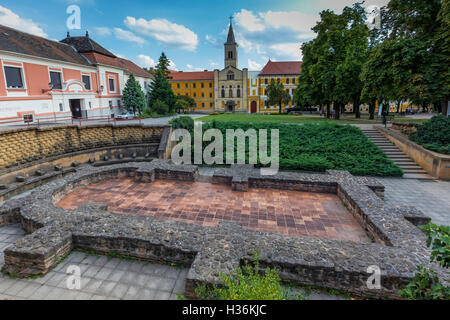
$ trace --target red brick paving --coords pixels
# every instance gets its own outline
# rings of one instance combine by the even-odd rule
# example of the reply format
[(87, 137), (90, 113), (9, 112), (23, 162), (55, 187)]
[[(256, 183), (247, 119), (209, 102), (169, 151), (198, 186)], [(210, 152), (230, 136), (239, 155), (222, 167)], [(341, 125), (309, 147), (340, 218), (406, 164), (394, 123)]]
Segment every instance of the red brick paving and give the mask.
[(206, 226), (217, 226), (220, 221), (225, 220), (240, 222), (244, 228), (254, 230), (298, 237), (309, 237), (362, 242), (370, 242), (369, 238), (353, 216), (346, 209), (336, 195), (308, 193), (292, 191), (264, 189), (249, 189), (249, 192), (233, 192), (229, 186), (200, 183), (158, 180), (150, 184), (136, 182), (132, 179), (118, 179), (91, 185), (78, 189), (63, 199), (58, 205), (63, 208), (73, 210), (85, 202), (94, 202), (107, 205), (110, 211), (118, 214), (147, 215)]

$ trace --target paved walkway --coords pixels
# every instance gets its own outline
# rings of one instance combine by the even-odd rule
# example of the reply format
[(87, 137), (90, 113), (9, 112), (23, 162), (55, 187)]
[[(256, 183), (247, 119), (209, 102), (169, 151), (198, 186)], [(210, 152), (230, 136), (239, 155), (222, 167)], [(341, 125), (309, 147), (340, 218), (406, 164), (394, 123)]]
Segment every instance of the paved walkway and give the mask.
[(434, 180), (400, 179), (402, 178), (378, 178), (379, 181), (386, 186), (385, 195), (385, 201), (392, 206), (413, 206), (422, 211), (423, 213), (432, 218), (433, 222), (440, 225), (450, 225), (450, 182)]
[[(114, 258), (109, 259), (105, 256), (96, 256), (74, 251), (70, 256), (46, 276), (36, 279), (13, 279), (0, 274), (0, 299), (53, 300), (177, 300), (177, 294), (184, 294), (187, 269), (177, 268), (164, 265), (158, 265)], [(3, 251), (24, 234), (19, 225), (10, 225), (0, 228), (0, 268), (4, 263)], [(68, 290), (67, 285), (67, 268), (72, 265), (81, 267), (81, 290)]]

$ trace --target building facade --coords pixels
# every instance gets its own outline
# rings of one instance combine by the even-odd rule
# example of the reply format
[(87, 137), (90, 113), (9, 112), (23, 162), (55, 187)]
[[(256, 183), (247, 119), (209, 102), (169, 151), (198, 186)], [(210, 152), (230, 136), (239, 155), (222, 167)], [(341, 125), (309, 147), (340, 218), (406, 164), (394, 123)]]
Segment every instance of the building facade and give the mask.
[[(188, 95), (196, 101), (196, 108), (190, 111), (205, 113), (221, 112), (238, 113), (279, 113), (279, 106), (266, 106), (268, 84), (273, 80), (282, 82), (292, 98), (301, 72), (301, 61), (283, 62), (275, 62), (269, 61), (262, 71), (249, 71), (245, 68), (239, 70), (238, 59), (238, 45), (235, 39), (232, 22), (230, 24), (227, 40), (224, 46), (224, 69), (220, 70), (197, 72), (172, 72), (170, 81), (175, 95)], [(293, 106), (291, 101), (288, 105), (283, 105), (282, 109)]]
[(110, 117), (118, 112), (123, 106), (122, 99), (122, 92), (131, 73), (133, 73), (145, 93), (149, 88), (152, 76), (129, 60), (119, 58), (101, 46), (89, 37), (88, 33), (83, 37), (71, 37), (69, 33), (66, 38), (59, 42), (42, 38), (0, 25), (0, 123), (43, 120), (54, 120), (66, 118), (105, 117)]

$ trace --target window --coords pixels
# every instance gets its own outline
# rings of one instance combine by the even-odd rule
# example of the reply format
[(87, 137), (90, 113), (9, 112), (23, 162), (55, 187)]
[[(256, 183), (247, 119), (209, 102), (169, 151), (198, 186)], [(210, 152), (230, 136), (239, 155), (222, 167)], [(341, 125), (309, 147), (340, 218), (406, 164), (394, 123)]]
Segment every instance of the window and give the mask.
[(111, 78), (109, 80), (109, 86), (110, 92), (114, 92), (116, 91), (115, 88), (115, 79)]
[(240, 86), (238, 86), (237, 93), (237, 97), (240, 98), (241, 97), (241, 93)]
[(268, 79), (266, 77), (265, 82), (266, 86), (268, 83)]
[(229, 96), (230, 98), (233, 97), (233, 91), (231, 87), (230, 86), (229, 92)]
[(84, 84), (87, 91), (91, 90), (91, 85), (90, 76), (87, 75), (83, 75), (82, 77), (82, 81)]
[(286, 80), (286, 84), (289, 84), (290, 83), (290, 79), (288, 77)]
[(50, 71), (50, 81), (52, 89), (57, 89), (61, 90), (62, 88), (62, 86), (61, 73), (59, 72)]
[(109, 101), (109, 106), (111, 110), (113, 107), (113, 102), (111, 101)]
[(194, 93), (193, 95), (194, 99), (196, 97), (196, 93)]
[(295, 84), (296, 83), (296, 79), (294, 77), (292, 80), (292, 84)]
[(225, 91), (226, 90), (222, 89), (221, 94), (222, 98), (225, 98)]
[(233, 52), (232, 51), (228, 51), (228, 59), (233, 59)]
[(177, 84), (177, 88), (180, 89), (180, 84)]
[(194, 82), (193, 87), (194, 88), (196, 88), (196, 84)]
[(204, 93), (202, 93), (202, 98), (204, 98)]
[(204, 102), (203, 104), (202, 102), (202, 108), (206, 107), (205, 106)]
[(201, 83), (201, 88), (204, 88), (204, 83)]
[(6, 80), (7, 84), (7, 88), (19, 89), (23, 89), (24, 88), (21, 68), (13, 67), (4, 67)]
[(211, 99), (213, 96), (213, 94), (211, 92), (209, 96), (210, 96)]
[(89, 109), (92, 109), (92, 102), (89, 102)]
[(230, 71), (230, 72), (227, 73), (227, 80), (234, 80), (235, 78), (234, 73)]
[(59, 111), (62, 112), (64, 111), (64, 108), (62, 103), (60, 103), (59, 106)]
[(210, 103), (210, 107), (213, 107), (213, 103)]
[(213, 84), (211, 83), (209, 83), (209, 87), (212, 88)]
[(185, 88), (188, 88), (188, 84), (185, 84)]
[(120, 109), (121, 105), (121, 100), (118, 100), (117, 103), (117, 104)]

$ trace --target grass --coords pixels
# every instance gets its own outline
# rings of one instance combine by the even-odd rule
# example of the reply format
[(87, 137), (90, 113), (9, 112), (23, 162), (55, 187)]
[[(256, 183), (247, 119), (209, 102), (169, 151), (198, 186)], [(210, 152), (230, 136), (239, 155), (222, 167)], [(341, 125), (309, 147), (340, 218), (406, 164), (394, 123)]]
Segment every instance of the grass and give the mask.
[[(326, 119), (317, 115), (289, 115), (285, 114), (277, 115), (247, 114), (221, 114), (217, 115), (210, 115), (196, 119), (203, 122), (218, 121), (233, 121), (257, 123), (271, 123), (292, 124), (315, 123), (328, 123), (351, 124), (381, 124), (381, 118), (377, 116), (375, 120), (369, 120), (369, 115), (362, 115), (361, 119), (355, 119), (354, 114), (347, 114), (342, 116), (341, 120)], [(403, 122), (407, 122), (422, 123), (426, 121), (422, 119), (412, 119), (400, 117), (396, 117), (394, 121)]]
[[(241, 129), (245, 131), (249, 129), (279, 129), (279, 162), (281, 170), (298, 170), (316, 172), (324, 172), (328, 169), (345, 170), (357, 176), (367, 175), (372, 176), (403, 176), (402, 170), (393, 162), (372, 142), (367, 138), (359, 128), (347, 125), (338, 125), (334, 123), (306, 123), (302, 126), (274, 122), (270, 123), (258, 122), (260, 123), (224, 121), (207, 122), (203, 126), (203, 130), (214, 128), (219, 129), (224, 137), (224, 146), (226, 142), (226, 129)], [(246, 161), (248, 164), (250, 157), (250, 151), (247, 141), (246, 152)], [(210, 144), (205, 142), (203, 148)], [(269, 136), (269, 145), (271, 140)]]

